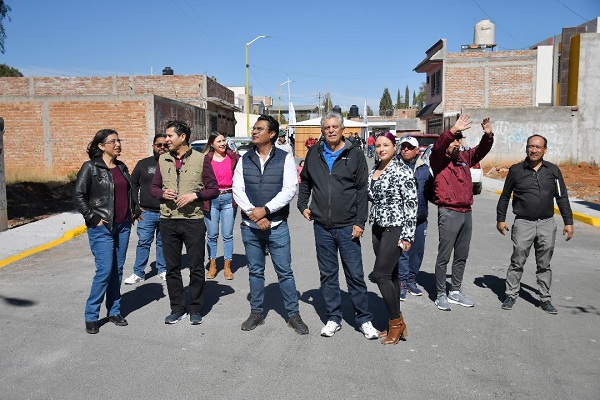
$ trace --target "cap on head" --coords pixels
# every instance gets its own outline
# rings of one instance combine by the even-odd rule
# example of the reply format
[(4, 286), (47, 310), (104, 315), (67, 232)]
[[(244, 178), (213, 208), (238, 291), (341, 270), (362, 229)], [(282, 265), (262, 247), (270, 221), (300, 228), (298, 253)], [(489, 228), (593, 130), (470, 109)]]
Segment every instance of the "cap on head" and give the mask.
[(279, 137), (283, 137), (287, 135), (286, 134), (285, 131), (281, 130), (280, 130), (278, 135)]
[(409, 144), (413, 147), (419, 147), (419, 144), (417, 139), (413, 137), (407, 136), (406, 136), (401, 139), (400, 144), (401, 146), (403, 143), (407, 143)]

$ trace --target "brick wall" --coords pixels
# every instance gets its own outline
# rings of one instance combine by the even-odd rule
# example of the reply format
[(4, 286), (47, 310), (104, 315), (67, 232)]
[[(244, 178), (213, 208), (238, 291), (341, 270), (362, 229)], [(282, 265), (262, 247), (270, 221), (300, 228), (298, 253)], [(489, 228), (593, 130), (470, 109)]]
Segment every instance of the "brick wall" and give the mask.
[(530, 107), (534, 105), (535, 99), (535, 71), (537, 59), (535, 50), (525, 50), (521, 51), (507, 51), (476, 53), (448, 53), (444, 62), (444, 96), (445, 100), (444, 109), (448, 111), (457, 111), (463, 108), (504, 107)]
[(153, 132), (153, 115), (146, 110), (153, 108), (153, 96), (138, 96), (130, 100), (123, 100), (119, 98), (93, 97), (39, 97), (34, 100), (30, 99), (16, 100), (5, 97), (0, 98), (0, 113), (6, 121), (6, 132), (4, 137), (6, 170), (30, 169), (50, 172), (60, 175), (64, 175), (79, 168), (84, 161), (88, 159), (86, 152), (87, 145), (99, 129), (108, 128), (115, 129), (123, 141), (123, 154), (121, 158), (132, 170), (138, 160), (148, 156)]

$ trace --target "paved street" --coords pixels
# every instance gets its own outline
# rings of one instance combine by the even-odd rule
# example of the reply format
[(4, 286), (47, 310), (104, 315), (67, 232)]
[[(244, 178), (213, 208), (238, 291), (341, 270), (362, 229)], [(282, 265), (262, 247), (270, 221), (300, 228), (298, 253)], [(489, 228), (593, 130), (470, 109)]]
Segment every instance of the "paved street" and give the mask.
[[(165, 285), (155, 274), (137, 286), (123, 286), (123, 312), (130, 324), (125, 328), (106, 323), (95, 336), (84, 332), (83, 310), (93, 272), (93, 261), (85, 234), (61, 245), (0, 268), (0, 383), (2, 399), (177, 399), (200, 398), (247, 399), (339, 399), (343, 398), (488, 399), (600, 399), (600, 295), (597, 289), (600, 275), (600, 229), (576, 221), (574, 239), (567, 244), (560, 234), (553, 260), (553, 301), (560, 314), (553, 317), (536, 308), (537, 301), (534, 266), (530, 258), (524, 274), (521, 296), (512, 311), (501, 311), (505, 273), (511, 250), (510, 237), (502, 237), (495, 229), (496, 194), (486, 191), (475, 199), (473, 237), (463, 290), (477, 303), (473, 310), (454, 306), (451, 312), (438, 311), (433, 303), (435, 288), (433, 271), (437, 242), (436, 209), (430, 206), (430, 226), (424, 263), (418, 282), (428, 292), (422, 297), (409, 296), (402, 305), (409, 332), (408, 341), (386, 347), (375, 341), (367, 341), (354, 327), (353, 315), (344, 283), (344, 328), (331, 339), (317, 335), (325, 320), (311, 226), (294, 207), (289, 221), (292, 234), (293, 266), (301, 299), (301, 313), (312, 332), (303, 337), (288, 328), (276, 278), (269, 261), (266, 294), (267, 323), (251, 332), (240, 331), (240, 325), (248, 315), (248, 275), (238, 227), (235, 235), (234, 281), (225, 281), (221, 272), (214, 281), (207, 281), (203, 325), (191, 326), (187, 319), (170, 327), (162, 322), (170, 310)], [(376, 285), (368, 281), (370, 306), (378, 329), (386, 328), (386, 310)], [(365, 272), (371, 272), (374, 260), (369, 230), (362, 241)], [(137, 236), (133, 230), (124, 276), (131, 274)]]

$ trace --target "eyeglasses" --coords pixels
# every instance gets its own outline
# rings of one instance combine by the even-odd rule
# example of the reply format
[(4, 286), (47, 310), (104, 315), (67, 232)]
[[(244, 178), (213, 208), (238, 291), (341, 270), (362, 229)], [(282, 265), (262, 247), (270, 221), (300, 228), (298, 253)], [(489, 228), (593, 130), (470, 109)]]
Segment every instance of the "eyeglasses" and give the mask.
[(113, 146), (113, 147), (117, 144), (121, 145), (122, 140), (120, 139), (114, 139), (107, 141), (103, 142), (104, 145), (109, 144)]
[(168, 148), (168, 144), (166, 143), (157, 143), (153, 145), (157, 147), (160, 148)]

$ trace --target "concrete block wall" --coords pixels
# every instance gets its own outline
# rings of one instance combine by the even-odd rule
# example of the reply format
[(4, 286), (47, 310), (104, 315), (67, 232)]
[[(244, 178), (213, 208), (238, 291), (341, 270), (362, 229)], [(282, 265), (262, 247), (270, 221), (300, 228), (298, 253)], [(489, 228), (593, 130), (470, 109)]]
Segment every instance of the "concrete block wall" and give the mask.
[(465, 134), (464, 143), (470, 147), (476, 146), (483, 135), (480, 124), (484, 117), (490, 117), (493, 125), (494, 137), (494, 146), (482, 163), (483, 169), (487, 172), (489, 166), (511, 164), (523, 160), (526, 154), (526, 142), (528, 137), (534, 134), (540, 134), (548, 139), (548, 150), (544, 159), (556, 163), (567, 161), (578, 160), (578, 143), (580, 139), (577, 131), (578, 111), (572, 111), (570, 107), (530, 107), (528, 108), (488, 108), (464, 109), (465, 113), (470, 114), (474, 121), (472, 126)]

